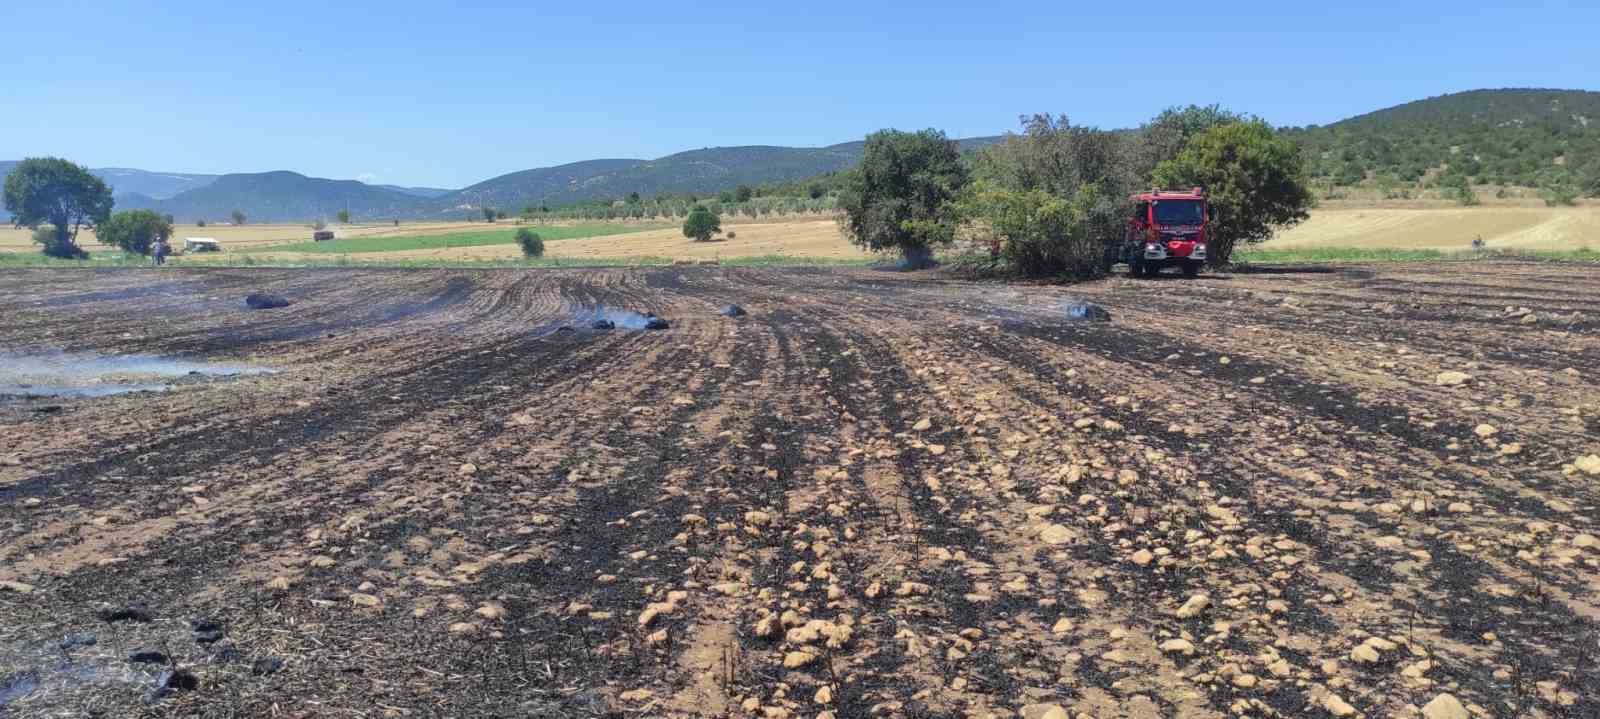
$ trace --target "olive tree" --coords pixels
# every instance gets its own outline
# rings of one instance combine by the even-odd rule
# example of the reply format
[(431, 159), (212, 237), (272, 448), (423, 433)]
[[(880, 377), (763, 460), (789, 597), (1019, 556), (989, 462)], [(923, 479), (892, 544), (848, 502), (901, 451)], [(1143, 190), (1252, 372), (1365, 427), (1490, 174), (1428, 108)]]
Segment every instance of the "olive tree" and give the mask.
[(101, 243), (114, 246), (132, 254), (149, 255), (156, 243), (167, 240), (172, 235), (172, 223), (166, 218), (152, 210), (140, 209), (115, 213), (96, 228), (96, 236)]
[(1193, 136), (1177, 156), (1158, 165), (1153, 176), (1160, 187), (1204, 187), (1212, 209), (1209, 233), (1209, 261), (1215, 265), (1226, 265), (1237, 245), (1264, 242), (1276, 231), (1305, 220), (1315, 200), (1306, 183), (1303, 160), (1298, 147), (1291, 140), (1277, 136), (1265, 122), (1254, 120), (1222, 124)]
[[(79, 165), (60, 158), (46, 157), (24, 159), (5, 178), (3, 195), (4, 205), (11, 215), (14, 226), (35, 229), (35, 241), (43, 240), (43, 253), (49, 256), (61, 258), (85, 258), (88, 254), (75, 242), (80, 228), (87, 226), (91, 227), (108, 219), (113, 203), (111, 190), (104, 182)], [(37, 231), (47, 224), (52, 230), (47, 236)]]
[(931, 129), (913, 133), (885, 129), (867, 136), (860, 165), (847, 175), (839, 198), (841, 230), (852, 243), (874, 252), (900, 251), (909, 267), (925, 266), (930, 260), (933, 246), (951, 242), (960, 219), (955, 201), (967, 182), (967, 172), (962, 163), (958, 147), (941, 132)]

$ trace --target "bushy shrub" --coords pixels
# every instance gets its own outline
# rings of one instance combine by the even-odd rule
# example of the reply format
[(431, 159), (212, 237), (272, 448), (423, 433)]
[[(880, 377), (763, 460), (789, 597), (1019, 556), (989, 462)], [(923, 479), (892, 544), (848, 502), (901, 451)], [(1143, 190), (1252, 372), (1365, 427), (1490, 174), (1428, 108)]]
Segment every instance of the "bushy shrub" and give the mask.
[(532, 258), (542, 257), (545, 249), (543, 240), (539, 235), (524, 227), (517, 230), (515, 236), (516, 241), (525, 257)]

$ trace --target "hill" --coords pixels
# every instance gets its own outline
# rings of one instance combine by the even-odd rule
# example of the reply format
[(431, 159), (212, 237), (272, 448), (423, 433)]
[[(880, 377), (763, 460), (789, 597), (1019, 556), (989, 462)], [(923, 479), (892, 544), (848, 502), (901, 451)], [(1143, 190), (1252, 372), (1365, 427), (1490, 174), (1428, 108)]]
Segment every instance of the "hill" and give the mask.
[(1350, 185), (1369, 177), (1401, 182), (1416, 182), (1431, 173), (1466, 175), (1473, 183), (1535, 186), (1555, 173), (1600, 181), (1600, 92), (1538, 89), (1471, 90), (1430, 98), (1372, 112), (1327, 125), (1283, 130), (1304, 148), (1314, 174), (1335, 184)]
[[(353, 216), (365, 218), (415, 217), (421, 198), (405, 192), (371, 186), (357, 181), (313, 178), (287, 171), (273, 172), (223, 175), (208, 185), (151, 204), (151, 209), (170, 214), (183, 222), (224, 220), (235, 209), (243, 211), (252, 222), (278, 222), (333, 218), (340, 209), (348, 209)], [(119, 203), (119, 208), (128, 209), (127, 205)]]

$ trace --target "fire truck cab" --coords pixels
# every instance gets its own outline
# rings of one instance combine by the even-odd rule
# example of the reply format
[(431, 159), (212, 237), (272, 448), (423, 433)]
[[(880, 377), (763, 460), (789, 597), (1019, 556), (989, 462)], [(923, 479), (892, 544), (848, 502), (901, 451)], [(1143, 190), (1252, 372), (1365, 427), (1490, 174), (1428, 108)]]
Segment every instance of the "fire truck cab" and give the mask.
[(1153, 276), (1166, 267), (1179, 267), (1186, 277), (1195, 277), (1206, 261), (1210, 211), (1203, 189), (1196, 187), (1189, 191), (1154, 190), (1131, 195), (1132, 214), (1128, 221), (1123, 242), (1108, 253), (1108, 266), (1121, 262), (1128, 264), (1130, 277)]

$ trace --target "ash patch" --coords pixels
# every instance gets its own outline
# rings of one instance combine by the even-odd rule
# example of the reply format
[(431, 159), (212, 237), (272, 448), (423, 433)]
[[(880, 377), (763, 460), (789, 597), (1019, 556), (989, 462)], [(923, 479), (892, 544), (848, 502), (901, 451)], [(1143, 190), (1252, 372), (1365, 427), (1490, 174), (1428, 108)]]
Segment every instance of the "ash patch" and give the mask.
[(42, 397), (91, 398), (138, 392), (164, 392), (177, 384), (274, 373), (271, 369), (233, 364), (214, 364), (145, 355), (105, 355), (62, 353), (44, 354), (0, 354), (0, 397)]

